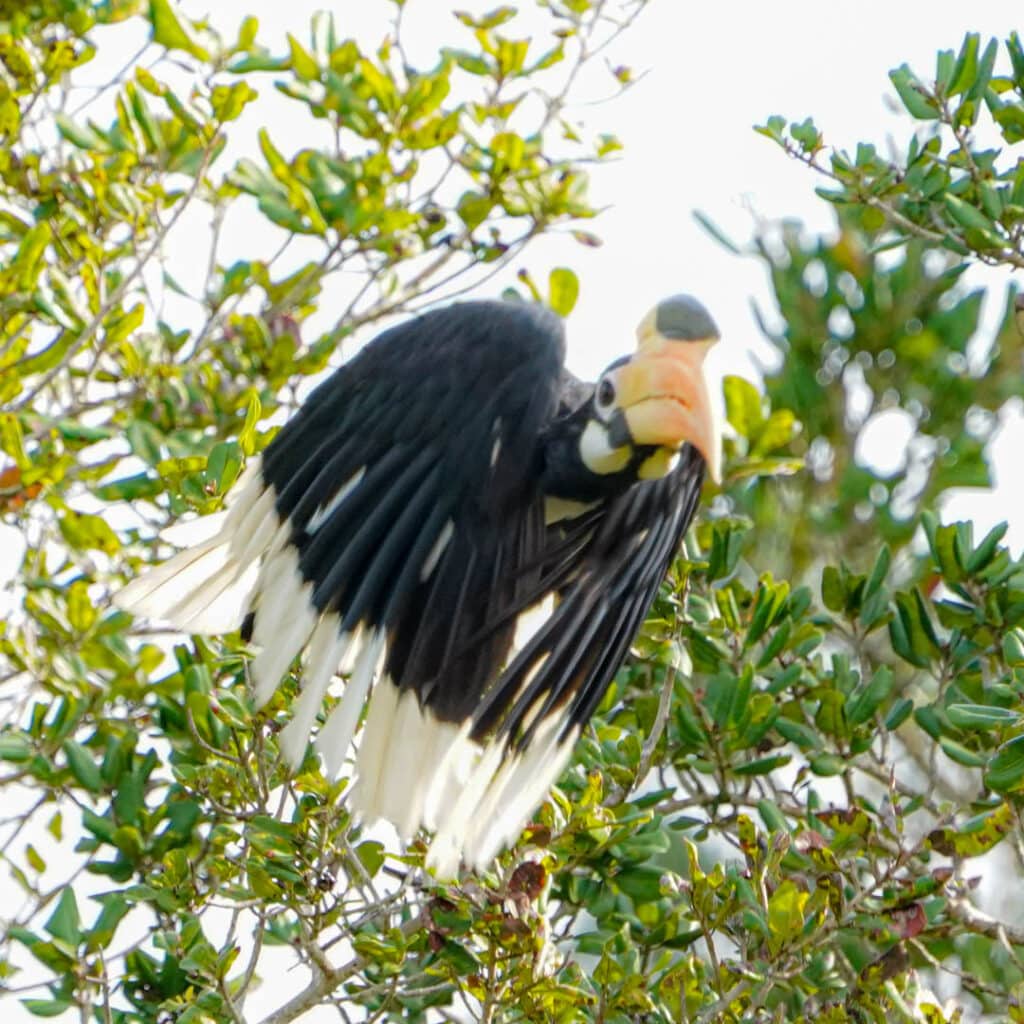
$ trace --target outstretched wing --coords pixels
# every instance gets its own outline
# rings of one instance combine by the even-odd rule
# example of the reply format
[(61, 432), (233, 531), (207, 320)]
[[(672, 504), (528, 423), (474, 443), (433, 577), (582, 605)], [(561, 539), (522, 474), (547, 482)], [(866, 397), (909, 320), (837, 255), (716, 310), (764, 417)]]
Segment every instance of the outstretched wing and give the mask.
[(587, 389), (566, 390), (561, 323), (539, 308), (499, 303), (468, 303), (425, 315), (385, 333), (317, 389), (237, 485), (217, 535), (130, 583), (117, 598), (119, 605), (198, 633), (238, 628), (261, 647), (250, 668), (257, 704), (267, 701), (296, 656), (303, 652), (302, 692), (280, 746), (293, 765), (301, 761), (330, 680), (339, 668), (349, 676), (344, 692), (316, 739), (329, 771), (337, 772), (346, 757), (368, 697), (369, 706), (356, 760), (352, 810), (366, 820), (386, 818), (407, 836), (422, 824), (437, 831), (428, 860), (442, 875), (454, 874), (460, 861), (483, 867), (516, 834), (567, 762), (573, 744), (623, 659), (693, 514), (703, 473), (701, 456), (686, 448), (676, 469), (662, 481), (642, 483), (568, 521), (547, 525), (541, 440), (562, 399), (576, 406)]
[[(446, 721), (459, 719), (501, 663), (508, 646), (507, 629), (461, 664), (458, 688), (431, 696), (422, 687), (493, 609), (514, 598), (514, 588), (525, 585), (516, 569), (542, 542), (541, 512), (535, 483), (537, 439), (555, 409), (563, 349), (560, 321), (538, 308), (500, 303), (469, 303), (433, 313), (388, 332), (318, 390), (266, 451), (261, 474), (276, 495), (276, 516), (291, 527), (288, 539), (269, 561), (251, 625), (253, 640), (266, 646), (251, 668), (258, 701), (266, 700), (303, 643), (311, 644), (302, 700), (282, 742), (293, 760), (299, 760), (331, 674), (347, 652), (354, 674), (347, 695), (318, 742), (331, 769), (340, 766), (378, 661), (395, 687), (414, 692)], [(373, 771), (363, 759), (364, 790)]]
[(557, 607), (536, 633), (520, 649), (474, 711), (467, 738), (480, 752), (439, 828), (429, 855), (441, 874), (453, 871), (458, 856), (477, 867), (486, 865), (517, 833), (565, 766), (574, 745), (624, 659), (693, 516), (703, 480), (704, 461), (692, 448), (685, 448), (675, 469), (663, 479), (637, 484), (617, 498), (580, 517), (566, 530), (549, 530), (546, 567), (533, 593), (556, 594)]
[(338, 665), (352, 673), (345, 695), (318, 739), (329, 768), (338, 769), (346, 753), (374, 677), (383, 666), (360, 756), (358, 800), (366, 814), (389, 816), (400, 774), (384, 768), (392, 736), (401, 751), (402, 718), (410, 720), (409, 701), (388, 711), (406, 693), (442, 727), (463, 722), (508, 657), (516, 624), (489, 631), (486, 642), (468, 643), (530, 587), (544, 539), (543, 499), (538, 490), (538, 439), (557, 407), (564, 346), (560, 320), (537, 306), (477, 301), (422, 315), (383, 334), (314, 391), (297, 415), (284, 426), (231, 501), (218, 535), (130, 583), (116, 599), (121, 606), (199, 633), (239, 628), (262, 648), (250, 666), (257, 703), (268, 700), (293, 659), (304, 649), (303, 694), (282, 737), (282, 749), (294, 764), (301, 760), (325, 691)]

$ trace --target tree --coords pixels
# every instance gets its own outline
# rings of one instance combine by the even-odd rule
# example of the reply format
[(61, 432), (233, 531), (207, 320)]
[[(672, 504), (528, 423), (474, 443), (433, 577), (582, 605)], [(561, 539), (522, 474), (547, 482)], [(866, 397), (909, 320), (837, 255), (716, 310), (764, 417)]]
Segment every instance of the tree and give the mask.
[[(934, 84), (900, 68), (892, 79), (909, 113), (932, 126), (895, 167), (868, 145), (828, 157), (814, 124), (768, 120), (763, 132), (832, 178), (836, 235), (811, 239), (793, 229), (742, 250), (768, 267), (783, 328), (767, 330), (780, 355), (761, 392), (740, 378), (727, 378), (728, 478), (688, 540), (637, 643), (562, 781), (517, 845), (484, 874), (443, 885), (420, 872), (424, 846), (388, 847), (351, 825), (340, 783), (327, 784), (312, 757), (290, 778), (275, 756), (296, 681), (257, 714), (248, 701), (241, 639), (168, 638), (108, 606), (109, 589), (168, 552), (160, 533), (188, 512), (215, 512), (248, 456), (264, 447), (305, 381), (335, 361), (355, 330), (477, 285), (551, 227), (588, 217), (584, 167), (616, 149), (613, 138), (584, 143), (562, 113), (577, 74), (643, 5), (549, 0), (550, 49), (511, 35), (512, 8), (462, 20), (460, 44), (427, 69), (408, 66), (397, 2), (393, 37), (373, 52), (317, 18), (310, 41), (265, 49), (250, 18), (230, 44), (164, 0), (150, 2), (0, 4), (0, 402), (0, 510), (26, 540), (0, 649), (5, 719), (0, 741), (6, 813), (0, 850), (23, 904), (5, 906), (0, 982), (37, 1015), (132, 1021), (253, 1019), (246, 1003), (278, 945), (306, 969), (268, 1021), (283, 1022), (318, 1004), (336, 1004), (349, 1019), (953, 1021), (959, 1012), (1020, 1020), (1024, 929), (979, 910), (973, 883), (987, 855), (1011, 878), (1024, 876), (1018, 796), (1023, 778), (1024, 566), (1000, 546), (1000, 530), (977, 541), (968, 524), (941, 525), (935, 511), (949, 487), (988, 482), (983, 453), (997, 410), (1023, 387), (1014, 292), (994, 347), (975, 355), (980, 297), (957, 282), (966, 260), (1018, 266), (1024, 173), (1005, 153), (976, 146), (975, 121), (987, 116), (1010, 148), (1021, 140), (1024, 61), (1017, 40), (940, 55)], [(146, 17), (153, 41), (116, 81), (110, 124), (75, 108), (65, 84), (108, 21)], [(289, 158), (261, 131), (259, 159), (227, 156), (237, 121), (271, 81), (320, 136)], [(857, 388), (879, 408), (902, 408), (916, 424), (910, 459), (891, 477), (858, 460)], [(280, 232), (280, 251), (224, 264), (218, 254), (232, 211), (248, 201)], [(214, 225), (196, 289), (167, 273), (165, 255), (187, 211), (200, 209)], [(578, 284), (564, 268), (541, 291), (524, 270), (522, 291), (568, 313)], [(955, 979), (958, 1005), (939, 1008), (926, 989)]]

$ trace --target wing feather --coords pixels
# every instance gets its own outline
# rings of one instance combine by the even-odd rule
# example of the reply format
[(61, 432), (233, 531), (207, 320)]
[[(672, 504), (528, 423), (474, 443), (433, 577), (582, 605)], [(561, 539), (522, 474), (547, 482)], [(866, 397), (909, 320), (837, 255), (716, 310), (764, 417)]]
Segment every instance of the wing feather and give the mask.
[[(340, 770), (367, 700), (369, 709), (357, 761), (353, 807), (365, 820), (384, 815), (409, 835), (424, 822), (439, 829), (428, 862), (448, 873), (461, 861), (481, 866), (515, 835), (567, 761), (575, 741), (628, 650), (694, 510), (702, 478), (701, 458), (689, 450), (666, 479), (644, 483), (571, 519), (546, 524), (539, 459), (544, 431), (558, 409), (564, 345), (558, 320), (529, 306), (474, 302), (432, 313), (388, 331), (319, 387), (269, 446), (216, 537), (155, 571), (154, 582), (131, 584), (127, 605), (221, 622), (211, 607), (220, 591), (232, 597), (231, 623), (245, 615), (242, 634), (264, 647), (251, 666), (258, 702), (268, 700), (286, 668), (308, 644), (303, 692), (282, 746), (293, 765), (301, 760), (325, 691), (344, 654), (354, 673), (317, 746), (331, 771)], [(541, 608), (540, 622), (523, 628)]]

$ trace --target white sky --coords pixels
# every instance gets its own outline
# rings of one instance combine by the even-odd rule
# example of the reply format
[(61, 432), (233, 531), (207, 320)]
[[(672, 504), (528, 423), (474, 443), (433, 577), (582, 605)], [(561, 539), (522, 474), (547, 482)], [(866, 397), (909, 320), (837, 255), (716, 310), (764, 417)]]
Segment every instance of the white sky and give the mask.
[[(528, 260), (542, 282), (548, 267), (564, 264), (576, 268), (582, 287), (579, 304), (569, 321), (571, 368), (593, 377), (611, 358), (632, 348), (632, 330), (648, 307), (665, 295), (686, 290), (706, 301), (725, 338), (712, 357), (716, 371), (758, 377), (751, 352), (765, 351), (750, 313), (751, 299), (767, 307), (769, 293), (759, 265), (732, 257), (693, 222), (691, 211), (699, 207), (738, 242), (750, 237), (754, 213), (762, 218), (798, 217), (814, 230), (831, 228), (831, 209), (814, 195), (812, 176), (750, 128), (776, 112), (795, 120), (811, 114), (831, 145), (847, 147), (864, 138), (883, 143), (889, 133), (902, 145), (910, 124), (894, 117), (886, 104), (889, 69), (905, 61), (928, 74), (938, 48), (957, 48), (966, 30), (1005, 37), (1020, 15), (1019, 3), (996, 0), (970, 5), (948, 2), (867, 2), (843, 9), (822, 2), (686, 4), (675, 0), (657, 0), (609, 57), (648, 75), (615, 103), (569, 110), (598, 130), (616, 132), (627, 147), (618, 162), (595, 171), (591, 197), (608, 211), (587, 227), (604, 237), (602, 249), (583, 248), (564, 236), (540, 243)], [(976, 516), (980, 530), (1010, 515), (1014, 548), (1024, 545), (1024, 491), (1014, 472), (1024, 440), (1024, 419), (1019, 405), (990, 449), (1001, 488), (995, 493), (966, 494), (953, 501), (946, 517)], [(210, 0), (188, 0), (182, 6), (195, 17), (209, 12), (218, 24), (231, 24), (250, 12), (261, 19), (260, 39), (282, 53), (286, 30), (305, 40), (311, 15), (325, 0), (249, 0), (244, 4)], [(451, 43), (457, 24), (435, 0), (408, 0), (413, 59), (429, 64), (438, 44)], [(370, 46), (380, 38), (389, 4), (351, 0), (336, 5), (338, 29)], [(262, 92), (271, 104), (257, 108), (256, 121), (269, 119), (271, 135), (287, 153), (303, 144), (266, 76)], [(140, 37), (112, 29), (88, 77), (95, 82), (137, 47)], [(277, 976), (262, 972), (271, 982), (246, 1007), (254, 1020), (283, 1001), (303, 972)], [(1001, 311), (1005, 278), (989, 275), (996, 287), (987, 311), (989, 324)], [(586, 100), (608, 95), (608, 76), (601, 75)], [(258, 226), (239, 241), (257, 256)], [(879, 449), (903, 442), (883, 428)], [(463, 0), (459, 7), (478, 10), (497, 5)], [(488, 285), (486, 295), (500, 292), (501, 279)], [(12, 1002), (7, 1009), (23, 1020), (21, 1006)], [(979, 270), (971, 280), (987, 280)]]

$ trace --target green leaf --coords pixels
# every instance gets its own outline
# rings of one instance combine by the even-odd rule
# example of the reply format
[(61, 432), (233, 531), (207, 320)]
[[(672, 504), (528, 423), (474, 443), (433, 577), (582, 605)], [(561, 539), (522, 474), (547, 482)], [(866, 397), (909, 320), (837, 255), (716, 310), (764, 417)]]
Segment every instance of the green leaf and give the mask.
[(78, 513), (69, 509), (61, 518), (58, 525), (63, 536), (67, 543), (77, 550), (98, 550), (106, 554), (115, 554), (120, 548), (120, 541), (112, 529), (104, 519), (96, 515)]
[(788, 445), (798, 430), (798, 424), (795, 415), (789, 410), (774, 410), (757, 435), (751, 454), (755, 456), (770, 454)]
[(87, 750), (74, 740), (69, 738), (63, 743), (62, 748), (67, 759), (69, 769), (76, 780), (86, 789), (94, 793), (101, 792), (103, 785), (100, 770), (92, 756)]
[(470, 975), (478, 973), (482, 968), (480, 962), (472, 952), (464, 946), (451, 939), (445, 939), (443, 946), (438, 955), (458, 975)]
[(132, 910), (132, 903), (122, 893), (111, 893), (98, 898), (102, 901), (102, 909), (95, 922), (86, 934), (87, 948), (90, 952), (106, 948), (112, 940), (120, 921)]
[(780, 716), (774, 723), (774, 728), (787, 740), (805, 750), (818, 749), (821, 744), (821, 740), (817, 733), (804, 723)]
[(985, 774), (986, 786), (997, 792), (1009, 792), (1019, 790), (1024, 784), (1024, 735), (1019, 735), (1005, 743), (988, 763)]
[(32, 844), (27, 844), (25, 850), (25, 858), (30, 867), (35, 871), (41, 874), (46, 871), (46, 862)]
[(107, 139), (91, 126), (83, 126), (62, 112), (55, 115), (55, 123), (61, 137), (80, 149), (90, 151), (109, 152), (112, 148)]
[(886, 580), (891, 563), (891, 554), (888, 544), (883, 544), (879, 551), (870, 575), (864, 589), (865, 599), (875, 594)]
[(884, 720), (884, 724), (887, 730), (892, 731), (896, 730), (907, 718), (914, 710), (913, 700), (909, 698), (903, 698), (893, 704)]
[(24, 439), (21, 424), (17, 417), (9, 413), (1, 413), (0, 418), (0, 448), (12, 458), (19, 469), (24, 470), (30, 468), (31, 464), (24, 446)]
[(947, 736), (940, 736), (938, 741), (941, 749), (953, 761), (968, 767), (982, 767), (986, 765), (987, 759), (984, 755), (974, 751)]
[(769, 832), (789, 832), (791, 828), (789, 821), (782, 810), (773, 801), (762, 799), (757, 802), (757, 809), (765, 825)]
[(906, 110), (915, 118), (925, 120), (936, 120), (939, 115), (939, 108), (927, 89), (914, 75), (907, 64), (900, 67), (890, 72), (889, 76)]
[(733, 767), (734, 774), (741, 776), (754, 776), (768, 774), (790, 763), (792, 756), (787, 754), (776, 754), (741, 762)]
[(967, 559), (967, 571), (972, 574), (979, 572), (991, 562), (997, 551), (1000, 543), (1008, 530), (1008, 523), (1003, 522), (992, 528)]
[(491, 197), (472, 191), (468, 191), (463, 193), (457, 203), (456, 210), (466, 227), (471, 231), (483, 223), (494, 207), (495, 202)]
[(579, 282), (575, 273), (567, 268), (554, 268), (549, 275), (549, 294), (548, 305), (560, 316), (565, 317), (569, 315), (576, 304), (579, 292)]
[(841, 774), (848, 766), (843, 758), (835, 754), (822, 754), (809, 759), (808, 765), (813, 774), (824, 777), (830, 777)]
[(297, 77), (303, 81), (311, 81), (318, 80), (320, 76), (320, 70), (316, 60), (301, 44), (294, 36), (288, 33), (287, 38), (290, 50), (291, 66)]
[(355, 853), (370, 878), (375, 877), (386, 860), (385, 849), (382, 843), (375, 841), (367, 840), (355, 847)]
[(979, 856), (992, 849), (1014, 830), (1015, 816), (1013, 808), (1006, 802), (991, 811), (978, 815), (956, 827), (948, 827), (936, 830), (929, 834), (928, 839), (932, 847), (947, 856), (970, 857)]
[(502, 132), (495, 135), (490, 144), (490, 150), (495, 159), (495, 174), (514, 172), (521, 168), (525, 152), (525, 144), (523, 139), (515, 133), (509, 132)]
[(852, 726), (860, 725), (870, 720), (882, 704), (890, 695), (893, 684), (893, 674), (887, 666), (880, 666), (866, 686), (850, 694), (846, 704), (846, 716), (848, 723)]
[(200, 44), (192, 27), (188, 20), (180, 18), (172, 0), (150, 0), (149, 16), (153, 31), (153, 40), (171, 50), (182, 50), (203, 61), (207, 61), (211, 58), (209, 52)]
[(961, 703), (949, 705), (946, 709), (947, 716), (952, 724), (960, 728), (979, 729), (986, 729), (1016, 724), (1021, 719), (1021, 714), (1011, 709), (993, 706)]
[(239, 445), (246, 456), (251, 456), (255, 451), (255, 429), (262, 413), (261, 402), (254, 388), (248, 396), (245, 420), (238, 438)]
[(165, 485), (158, 479), (145, 472), (128, 477), (112, 481), (97, 488), (95, 493), (101, 500), (111, 502), (121, 500), (132, 501), (142, 498), (152, 498), (162, 493)]
[(43, 927), (50, 935), (67, 943), (72, 947), (76, 947), (82, 942), (82, 935), (80, 925), (80, 918), (76, 898), (71, 885), (63, 887), (54, 911)]
[(76, 1005), (74, 1001), (61, 999), (22, 999), (21, 1003), (32, 1015), (43, 1017), (55, 1017), (60, 1016)]
[(143, 419), (135, 419), (128, 425), (126, 432), (126, 438), (134, 454), (150, 465), (155, 466), (163, 459), (161, 450), (165, 439), (159, 429), (148, 421)]
[(980, 37), (977, 33), (968, 33), (965, 37), (953, 71), (951, 82), (948, 89), (948, 95), (954, 97), (968, 90), (974, 84), (978, 69), (978, 52)]
[(832, 565), (824, 567), (822, 574), (822, 582), (821, 587), (822, 599), (825, 605), (830, 611), (839, 612), (844, 611), (846, 604), (846, 592), (842, 580), (842, 576), (838, 568)]
[(981, 99), (986, 93), (992, 80), (992, 74), (998, 53), (998, 40), (991, 38), (978, 62), (978, 68), (973, 84), (968, 90), (966, 96), (968, 100), (975, 101)]
[(29, 738), (22, 733), (11, 730), (0, 733), (0, 759), (14, 763), (24, 763), (32, 757), (32, 747)]
[(239, 474), (242, 464), (241, 446), (237, 443), (231, 442), (220, 442), (211, 449), (207, 462), (205, 473), (208, 483), (213, 485), (219, 494), (225, 494), (230, 488)]
[(98, 619), (99, 611), (88, 594), (88, 586), (83, 580), (78, 580), (69, 587), (67, 593), (67, 605), (68, 619), (71, 626), (80, 633), (86, 633)]
[(769, 900), (768, 907), (769, 945), (775, 953), (786, 943), (795, 938), (801, 933), (804, 923), (804, 910), (810, 895), (801, 889), (792, 881), (787, 879), (780, 884)]
[(693, 210), (692, 215), (701, 227), (724, 248), (734, 255), (741, 255), (742, 250), (705, 214), (698, 210)]
[(975, 206), (951, 193), (946, 193), (943, 198), (947, 211), (953, 220), (964, 228), (976, 231), (989, 243), (998, 246), (1004, 244), (999, 232), (999, 225)]
[(744, 378), (728, 374), (724, 379), (723, 384), (727, 419), (741, 437), (749, 439), (757, 436), (764, 422), (761, 395), (753, 384)]

